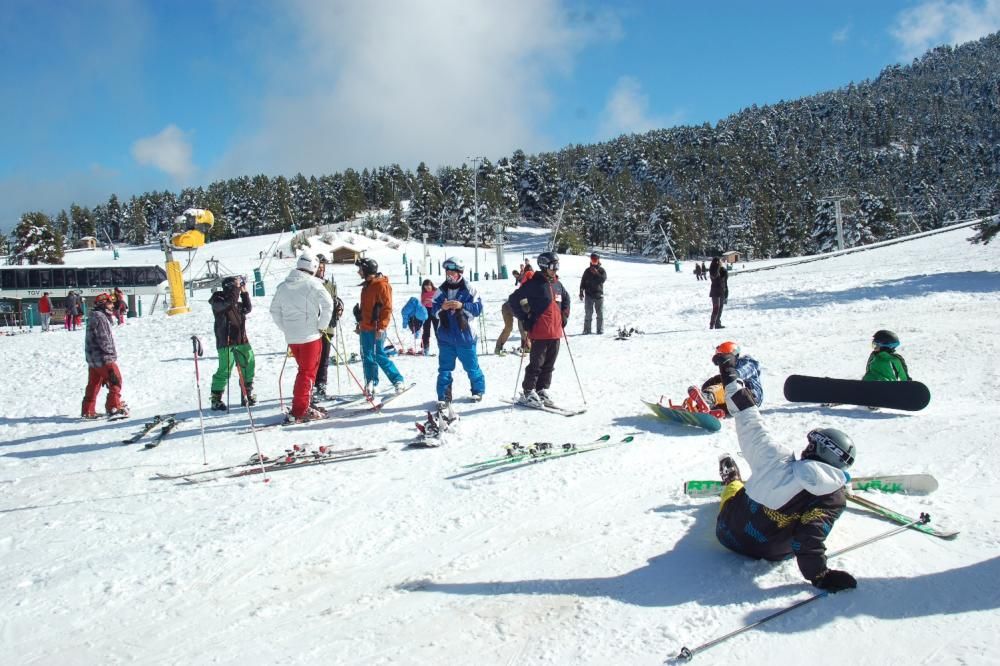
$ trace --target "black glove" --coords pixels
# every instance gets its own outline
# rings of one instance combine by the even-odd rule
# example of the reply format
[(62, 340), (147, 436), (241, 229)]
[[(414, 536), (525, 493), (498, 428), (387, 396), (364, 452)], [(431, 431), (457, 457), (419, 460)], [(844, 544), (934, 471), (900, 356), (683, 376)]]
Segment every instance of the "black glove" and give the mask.
[(726, 386), (740, 377), (736, 371), (736, 356), (731, 353), (716, 353), (712, 358), (712, 363), (719, 367), (723, 385)]
[(838, 570), (827, 570), (811, 581), (813, 585), (820, 589), (835, 593), (843, 590), (857, 588), (857, 581), (852, 575), (844, 571)]

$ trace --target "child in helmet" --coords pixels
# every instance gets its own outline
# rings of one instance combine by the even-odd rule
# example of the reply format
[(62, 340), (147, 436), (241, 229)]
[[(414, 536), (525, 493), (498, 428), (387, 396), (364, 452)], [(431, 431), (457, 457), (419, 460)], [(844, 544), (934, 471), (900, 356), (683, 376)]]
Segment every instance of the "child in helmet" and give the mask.
[(452, 399), (452, 372), (456, 366), (456, 359), (460, 360), (469, 378), (473, 400), (480, 401), (485, 391), (485, 377), (478, 363), (476, 348), (477, 342), (475, 318), (481, 315), (483, 306), (477, 291), (464, 280), (464, 264), (460, 259), (452, 257), (443, 262), (446, 278), (437, 291), (433, 299), (432, 314), (439, 318), (438, 335), (439, 356), (437, 386), (438, 409), (447, 409)]
[[(759, 362), (750, 355), (742, 354), (738, 343), (731, 341), (726, 341), (717, 346), (716, 354), (733, 354), (736, 359), (736, 370), (739, 377), (743, 381), (753, 397), (755, 405), (759, 407), (763, 401), (763, 391), (760, 379), (760, 369)], [(708, 405), (713, 409), (721, 409), (728, 414), (725, 398), (724, 386), (720, 375), (716, 375), (702, 383), (702, 392)]]
[(101, 293), (94, 299), (94, 307), (88, 320), (85, 336), (85, 356), (88, 367), (88, 380), (82, 405), (81, 417), (88, 420), (99, 418), (96, 409), (97, 396), (102, 386), (106, 386), (108, 390), (104, 408), (109, 417), (128, 417), (128, 406), (121, 400), (122, 376), (117, 364), (117, 354), (111, 328), (114, 303), (110, 294)]
[(719, 459), (720, 476), (724, 484), (716, 530), (717, 539), (730, 550), (755, 558), (781, 560), (794, 555), (802, 575), (816, 587), (832, 592), (856, 587), (858, 583), (850, 573), (827, 568), (825, 539), (846, 506), (845, 484), (851, 479), (846, 471), (854, 462), (856, 449), (849, 436), (834, 428), (820, 428), (807, 433), (807, 445), (797, 460), (792, 449), (774, 440), (765, 428), (762, 416), (736, 370), (736, 356), (731, 353), (717, 353), (711, 361), (719, 367), (730, 411), (734, 416), (740, 450), (752, 469), (752, 474), (744, 484), (735, 460), (727, 453)]
[(242, 380), (240, 388), (242, 405), (254, 406), (256, 402), (253, 386), (255, 370), (255, 356), (247, 336), (246, 323), (247, 315), (253, 310), (250, 298), (245, 288), (245, 280), (239, 276), (228, 276), (223, 280), (221, 290), (212, 294), (209, 300), (214, 316), (214, 329), (219, 361), (218, 368), (211, 380), (211, 410), (228, 411), (228, 406), (222, 397), (230, 378), (234, 365), (238, 365)]
[(863, 377), (863, 381), (911, 381), (904, 358), (896, 351), (901, 341), (893, 331), (879, 330), (873, 336), (872, 344), (873, 348), (866, 365), (866, 372)]

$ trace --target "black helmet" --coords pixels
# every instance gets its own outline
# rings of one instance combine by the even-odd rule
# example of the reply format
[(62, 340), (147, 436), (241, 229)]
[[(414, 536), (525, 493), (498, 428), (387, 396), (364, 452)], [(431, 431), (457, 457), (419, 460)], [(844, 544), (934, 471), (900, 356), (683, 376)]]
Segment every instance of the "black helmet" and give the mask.
[(807, 436), (808, 444), (801, 457), (816, 459), (841, 469), (847, 469), (853, 464), (856, 454), (856, 448), (852, 440), (846, 433), (834, 428), (821, 428), (810, 431)]
[(537, 263), (540, 269), (547, 269), (558, 270), (559, 264), (559, 259), (557, 254), (553, 252), (544, 252), (538, 256)]
[(377, 274), (378, 272), (378, 265), (375, 260), (368, 258), (361, 258), (355, 262), (364, 277)]
[(239, 276), (228, 276), (224, 278), (221, 285), (223, 290), (228, 290), (239, 287), (241, 281)]
[(891, 331), (882, 329), (876, 332), (873, 336), (873, 344), (882, 347), (894, 348), (899, 346), (900, 341), (897, 335)]

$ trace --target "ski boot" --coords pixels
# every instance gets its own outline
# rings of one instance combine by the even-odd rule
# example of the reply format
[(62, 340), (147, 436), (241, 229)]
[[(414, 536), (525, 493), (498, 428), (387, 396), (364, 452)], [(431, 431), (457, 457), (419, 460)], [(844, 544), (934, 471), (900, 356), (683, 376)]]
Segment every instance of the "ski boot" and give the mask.
[(217, 392), (211, 392), (211, 409), (215, 411), (221, 411), (225, 412), (228, 411), (228, 407), (222, 399), (222, 392), (221, 391)]
[(257, 402), (257, 398), (253, 391), (253, 384), (249, 382), (246, 386), (246, 395), (241, 397), (241, 406), (255, 406)]
[(544, 406), (549, 407), (554, 407), (555, 403), (546, 389), (538, 389), (536, 392), (538, 397), (541, 401)]
[(719, 472), (722, 483), (726, 485), (735, 481), (741, 481), (741, 473), (735, 460), (729, 453), (723, 453), (719, 459)]

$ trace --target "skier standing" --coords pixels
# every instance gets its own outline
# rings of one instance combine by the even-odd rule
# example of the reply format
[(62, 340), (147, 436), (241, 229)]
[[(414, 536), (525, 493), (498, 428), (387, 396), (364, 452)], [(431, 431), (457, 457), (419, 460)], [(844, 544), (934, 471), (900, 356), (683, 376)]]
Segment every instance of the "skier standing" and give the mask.
[(323, 417), (323, 412), (310, 406), (312, 391), (322, 351), (321, 331), (327, 327), (334, 310), (333, 301), (321, 281), (314, 276), (318, 268), (318, 262), (312, 255), (304, 253), (297, 258), (296, 266), (276, 289), (270, 309), (271, 316), (284, 335), (288, 346), (298, 365), (291, 408), (287, 421), (303, 422)]
[(436, 337), (439, 322), (438, 318), (432, 314), (433, 300), (438, 290), (430, 279), (425, 279), (422, 283), (421, 287), (420, 302), (424, 307), (428, 315), (427, 319), (423, 322), (422, 344), (423, 354), (428, 356), (429, 352), (430, 335), (433, 328)]
[(590, 264), (583, 274), (580, 284), (579, 296), (584, 302), (585, 314), (583, 334), (588, 335), (592, 333), (591, 322), (596, 310), (596, 333), (600, 336), (603, 332), (603, 294), (604, 284), (607, 278), (605, 268), (601, 265), (598, 253), (591, 253), (590, 258)]
[(776, 442), (766, 430), (761, 414), (736, 371), (736, 358), (734, 354), (718, 353), (711, 359), (720, 369), (730, 410), (734, 415), (740, 450), (752, 469), (752, 476), (744, 483), (735, 460), (726, 453), (719, 460), (720, 475), (724, 484), (716, 530), (717, 539), (727, 548), (750, 557), (778, 561), (794, 555), (801, 574), (816, 587), (832, 592), (857, 587), (857, 582), (850, 573), (827, 568), (825, 540), (846, 505), (845, 485), (851, 477), (844, 471), (854, 463), (857, 448), (845, 433), (832, 428), (821, 428), (810, 431), (807, 436), (807, 445), (796, 461), (793, 450)]
[(712, 312), (710, 320), (710, 329), (720, 329), (725, 328), (721, 322), (721, 314), (728, 298), (728, 272), (722, 264), (720, 257), (714, 257), (709, 268), (709, 276), (711, 280), (710, 291), (710, 296), (712, 304)]
[(249, 295), (246, 290), (244, 279), (238, 276), (228, 276), (223, 280), (221, 290), (212, 294), (209, 300), (214, 316), (214, 330), (218, 355), (218, 367), (211, 380), (211, 410), (227, 411), (228, 407), (221, 396), (228, 383), (234, 364), (238, 364), (245, 384), (245, 395), (241, 386), (241, 405), (256, 405), (256, 397), (253, 391), (253, 384), (255, 373), (255, 356), (246, 333), (246, 316), (253, 310)]
[(404, 389), (404, 378), (386, 354), (384, 347), (385, 336), (392, 314), (392, 289), (387, 278), (379, 272), (377, 262), (369, 258), (357, 260), (358, 272), (364, 281), (362, 287), (358, 311), (358, 320), (362, 361), (366, 384), (365, 391), (371, 395), (378, 383), (378, 371), (380, 367), (398, 393)]
[(50, 330), (50, 325), (52, 306), (51, 301), (49, 297), (48, 292), (44, 292), (38, 303), (38, 308), (41, 319), (41, 329), (44, 333)]
[(890, 330), (879, 330), (873, 336), (872, 345), (873, 349), (866, 364), (866, 372), (863, 377), (863, 381), (911, 381), (906, 363), (902, 356), (896, 351), (900, 343), (898, 336)]
[(543, 252), (537, 259), (539, 270), (533, 274), (532, 278), (509, 296), (508, 303), (514, 316), (525, 322), (525, 327), (532, 342), (529, 362), (523, 380), (521, 401), (532, 406), (550, 406), (554, 404), (548, 392), (564, 329), (570, 313), (570, 296), (558, 279), (557, 271), (559, 266), (558, 256), (552, 252)]
[(70, 290), (65, 301), (65, 329), (75, 331), (77, 324), (77, 318), (80, 313), (80, 296), (75, 292)]
[(126, 404), (121, 400), (122, 376), (117, 364), (117, 355), (111, 328), (113, 302), (110, 294), (102, 293), (95, 298), (93, 310), (88, 320), (85, 336), (85, 356), (88, 366), (88, 380), (82, 404), (81, 417), (89, 420), (100, 418), (96, 411), (96, 400), (102, 386), (107, 386), (108, 392), (105, 403), (106, 414), (110, 417), (127, 417), (129, 412)]
[(460, 360), (469, 378), (473, 400), (480, 401), (485, 391), (485, 377), (479, 365), (476, 349), (475, 318), (482, 314), (482, 303), (477, 291), (463, 279), (464, 265), (458, 258), (449, 258), (443, 264), (447, 280), (442, 284), (434, 298), (432, 312), (440, 318), (438, 333), (439, 356), (437, 386), (438, 409), (445, 409), (452, 400), (452, 372), (456, 366), (456, 358)]
[(336, 285), (330, 280), (326, 280), (326, 272), (327, 260), (323, 254), (317, 255), (318, 265), (316, 275), (322, 282), (323, 286), (330, 296), (333, 303), (333, 313), (329, 321), (329, 325), (321, 330), (321, 353), (318, 365), (313, 392), (313, 400), (322, 400), (328, 397), (326, 392), (330, 354), (338, 322), (344, 311), (344, 303), (337, 295)]
[(118, 325), (122, 325), (124, 323), (128, 308), (126, 297), (120, 287), (114, 287), (113, 293), (114, 307), (114, 313)]

